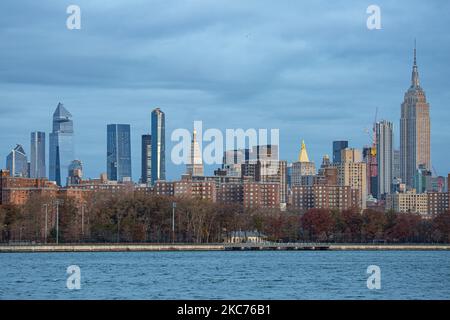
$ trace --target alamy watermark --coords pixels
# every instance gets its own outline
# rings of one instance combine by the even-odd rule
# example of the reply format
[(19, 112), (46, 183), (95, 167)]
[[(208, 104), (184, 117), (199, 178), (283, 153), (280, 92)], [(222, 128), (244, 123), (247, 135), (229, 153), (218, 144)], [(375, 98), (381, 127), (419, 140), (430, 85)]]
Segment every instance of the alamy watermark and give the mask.
[(79, 266), (77, 265), (70, 265), (69, 267), (68, 265), (66, 272), (69, 276), (66, 281), (66, 287), (70, 290), (80, 290), (81, 288), (81, 270)]
[[(250, 149), (262, 146), (252, 153), (253, 160), (266, 160), (275, 162), (279, 160), (279, 129), (260, 129), (250, 128), (245, 130), (241, 128), (233, 129), (226, 129), (224, 134), (220, 129), (214, 128), (203, 130), (203, 121), (194, 121), (195, 143), (197, 148), (192, 148), (193, 140), (193, 135), (188, 129), (182, 128), (178, 128), (173, 131), (171, 135), (171, 141), (175, 143), (171, 151), (171, 160), (175, 165), (186, 164), (195, 164), (195, 157), (192, 156), (192, 152), (197, 152), (202, 159), (202, 163), (210, 165), (214, 164), (231, 163), (237, 164), (241, 162), (231, 154), (224, 154), (224, 150), (239, 150)], [(274, 148), (264, 148), (264, 146), (270, 146)], [(276, 152), (273, 151), (276, 147)]]
[(371, 4), (373, 5), (368, 6), (366, 12), (366, 13), (371, 15), (367, 18), (366, 25), (369, 30), (380, 30), (381, 28), (381, 10), (379, 6), (377, 5)]
[(368, 266), (366, 271), (369, 276), (366, 283), (369, 290), (372, 290), (377, 289), (377, 290), (381, 289), (381, 270), (379, 266), (375, 265), (371, 265), (369, 266)]

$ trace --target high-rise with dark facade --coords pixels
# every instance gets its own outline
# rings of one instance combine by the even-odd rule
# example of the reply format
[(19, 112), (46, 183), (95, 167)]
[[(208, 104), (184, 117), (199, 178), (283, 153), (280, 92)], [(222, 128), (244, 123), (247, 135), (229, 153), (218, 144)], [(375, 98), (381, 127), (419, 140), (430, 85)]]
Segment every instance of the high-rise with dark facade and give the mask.
[(430, 126), (429, 103), (427, 103), (425, 93), (419, 82), (419, 76), (416, 58), (416, 48), (414, 48), (414, 57), (412, 74), (411, 79), (411, 84), (404, 96), (404, 101), (401, 106), (400, 133), (401, 178), (406, 185), (411, 187), (413, 184), (414, 175), (417, 169), (421, 166), (427, 170), (431, 170), (430, 147)]
[(109, 180), (122, 182), (127, 181), (131, 181), (132, 174), (131, 163), (131, 145), (130, 124), (109, 124), (107, 127), (107, 175)]
[(157, 181), (166, 179), (165, 160), (165, 114), (159, 109), (161, 108), (157, 108), (152, 111), (151, 116), (151, 159), (151, 181), (152, 185)]
[(74, 156), (73, 133), (74, 135), (72, 116), (70, 112), (65, 109), (62, 103), (59, 103), (53, 115), (53, 129), (50, 135), (49, 158), (49, 180), (54, 181), (61, 187), (61, 182), (66, 180), (69, 164), (74, 160)]
[(151, 135), (147, 134), (143, 135), (142, 134), (141, 145), (141, 183), (147, 184), (151, 182)]
[(344, 149), (348, 148), (348, 141), (333, 141), (333, 163), (337, 164), (341, 162), (341, 151)]
[(385, 195), (391, 193), (392, 178), (393, 166), (393, 123), (384, 120), (376, 123), (376, 147), (377, 153), (378, 175), (378, 186), (377, 199), (381, 199)]
[(45, 132), (36, 131), (31, 133), (30, 149), (30, 178), (42, 178), (46, 177), (46, 165), (45, 136)]

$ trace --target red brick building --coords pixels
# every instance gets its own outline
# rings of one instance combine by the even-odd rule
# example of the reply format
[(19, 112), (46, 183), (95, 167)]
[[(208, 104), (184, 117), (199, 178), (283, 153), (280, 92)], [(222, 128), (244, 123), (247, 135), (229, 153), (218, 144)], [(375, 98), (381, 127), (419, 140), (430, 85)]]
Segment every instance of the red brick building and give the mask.
[(0, 170), (0, 204), (7, 204), (22, 205), (33, 195), (47, 195), (51, 197), (56, 197), (58, 191), (58, 187), (55, 183), (42, 178), (40, 179), (36, 179), (17, 177), (11, 177), (8, 170)]
[(294, 186), (292, 189), (292, 202), (291, 204), (294, 209), (307, 210), (313, 208), (335, 209), (342, 210), (348, 209), (354, 207), (358, 207), (360, 202), (359, 197), (359, 191), (348, 186), (316, 185), (311, 186)]
[(280, 183), (250, 182), (245, 182), (243, 186), (243, 201), (244, 207), (249, 208), (280, 208)]

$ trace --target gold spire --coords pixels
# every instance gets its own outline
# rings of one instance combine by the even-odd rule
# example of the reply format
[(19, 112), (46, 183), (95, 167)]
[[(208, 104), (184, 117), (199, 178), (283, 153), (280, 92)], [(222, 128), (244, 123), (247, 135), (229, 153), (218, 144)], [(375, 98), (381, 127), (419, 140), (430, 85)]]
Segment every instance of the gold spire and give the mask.
[(298, 161), (301, 162), (309, 162), (308, 154), (307, 153), (306, 146), (304, 140), (302, 140), (301, 149), (299, 155)]

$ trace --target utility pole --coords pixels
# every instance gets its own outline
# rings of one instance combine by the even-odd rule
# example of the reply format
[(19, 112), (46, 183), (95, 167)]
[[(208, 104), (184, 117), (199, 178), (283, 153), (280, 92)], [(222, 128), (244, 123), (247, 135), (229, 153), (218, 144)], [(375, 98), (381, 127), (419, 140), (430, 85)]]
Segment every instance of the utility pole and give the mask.
[(175, 214), (176, 202), (173, 202), (172, 211), (172, 243), (176, 242), (175, 241)]

